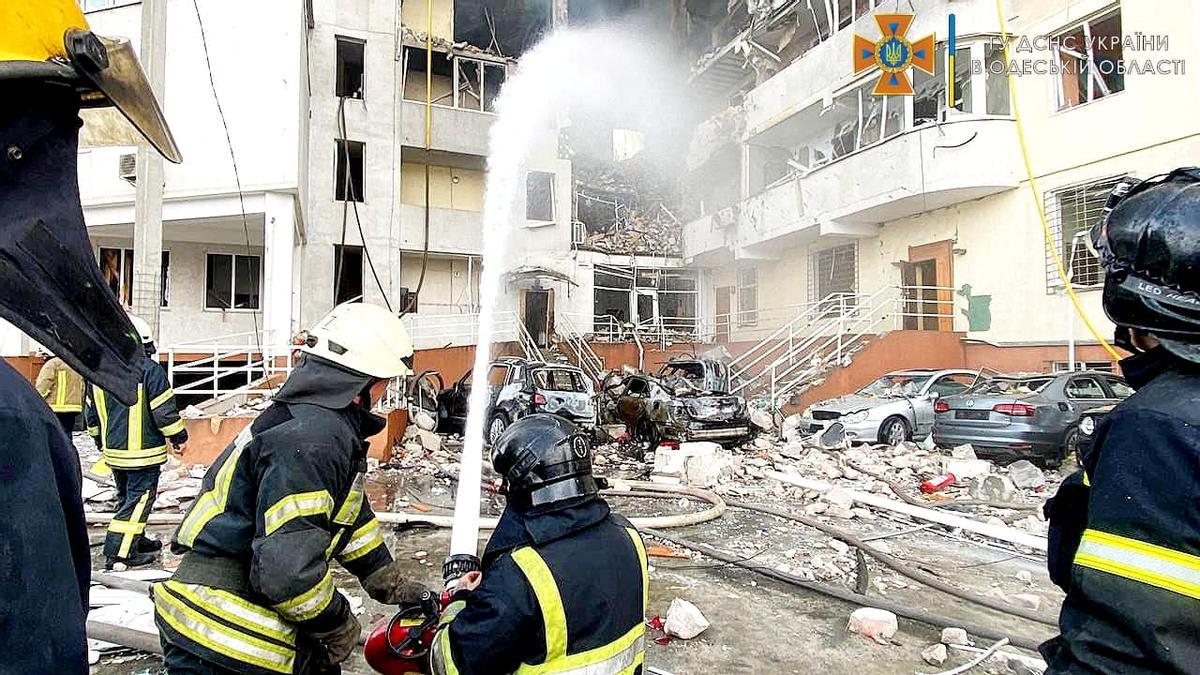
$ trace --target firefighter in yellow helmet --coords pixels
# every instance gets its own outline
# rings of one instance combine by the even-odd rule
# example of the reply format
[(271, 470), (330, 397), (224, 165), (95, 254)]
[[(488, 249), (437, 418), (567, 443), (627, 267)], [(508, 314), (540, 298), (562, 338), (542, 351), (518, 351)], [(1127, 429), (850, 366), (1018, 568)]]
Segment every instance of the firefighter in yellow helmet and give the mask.
[[(3, 0), (0, 4), (0, 200), (0, 316), (56, 354), (85, 379), (105, 388), (124, 402), (134, 402), (144, 356), (138, 336), (103, 279), (93, 257), (80, 206), (76, 165), (81, 107), (116, 106), (168, 160), (179, 161), (181, 157), (129, 42), (95, 36), (74, 0)], [(78, 456), (44, 399), (6, 363), (0, 362), (0, 463), (7, 467), (0, 490), (0, 540), (6, 544), (0, 582), (4, 589), (0, 625), (0, 651), (6, 672), (86, 673), (88, 669), (84, 628), (90, 572), (90, 553), (81, 500)]]
[(403, 567), (394, 563), (363, 490), (368, 438), (384, 429), (385, 421), (371, 412), (371, 390), (382, 381), (410, 373), (413, 349), (400, 318), (379, 306), (351, 302), (337, 307), (308, 332), (299, 363), (264, 412), (210, 466), (199, 495), (175, 534), (171, 550), (184, 554), (172, 579), (155, 586), (156, 621), (164, 647), (164, 661), (170, 673), (336, 673), (358, 642), (361, 628), (346, 599), (336, 591), (330, 569), (335, 561), (358, 579), (371, 597), (385, 604), (417, 603), (426, 588), (407, 579)]

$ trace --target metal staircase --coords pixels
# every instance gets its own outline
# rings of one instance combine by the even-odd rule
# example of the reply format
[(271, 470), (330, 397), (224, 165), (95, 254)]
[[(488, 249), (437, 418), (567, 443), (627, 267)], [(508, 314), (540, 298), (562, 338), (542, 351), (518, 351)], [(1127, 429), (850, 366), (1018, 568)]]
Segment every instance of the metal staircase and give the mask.
[(940, 321), (952, 318), (953, 301), (943, 299), (949, 288), (886, 286), (870, 294), (834, 294), (809, 306), (794, 318), (732, 361), (730, 365), (736, 384), (733, 391), (747, 397), (769, 397), (771, 401), (800, 392), (822, 380), (831, 369), (850, 365), (854, 355), (863, 350), (872, 339), (904, 326), (905, 318)]
[(565, 356), (575, 365), (581, 368), (594, 382), (599, 383), (605, 375), (606, 369), (603, 359), (596, 354), (585, 336), (571, 319), (563, 314), (556, 317), (555, 332), (560, 339), (559, 346)]

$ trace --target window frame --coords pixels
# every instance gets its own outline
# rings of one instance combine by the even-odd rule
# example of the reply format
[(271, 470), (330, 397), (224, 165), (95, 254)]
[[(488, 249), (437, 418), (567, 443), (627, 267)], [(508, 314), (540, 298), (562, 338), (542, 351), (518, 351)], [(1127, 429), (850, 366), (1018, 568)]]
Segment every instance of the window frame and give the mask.
[[(1052, 34), (1053, 43), (1051, 47), (1051, 53), (1056, 65), (1061, 69), (1064, 55), (1068, 56), (1078, 63), (1086, 63), (1088, 68), (1088, 78), (1087, 97), (1084, 101), (1083, 92), (1080, 92), (1080, 102), (1074, 105), (1067, 105), (1064, 78), (1071, 74), (1079, 77), (1079, 73), (1068, 73), (1065, 69), (1052, 77), (1054, 92), (1054, 113), (1060, 113), (1075, 110), (1125, 91), (1125, 83), (1123, 78), (1120, 89), (1096, 96), (1095, 86), (1098, 84), (1107, 89), (1096, 61), (1095, 43), (1092, 34), (1092, 26), (1105, 21), (1115, 16), (1123, 23), (1124, 19), (1121, 4), (1117, 2), (1082, 19), (1075, 21)], [(1080, 29), (1083, 31), (1085, 52), (1081, 53), (1063, 48), (1061, 39)], [(1124, 60), (1124, 49), (1122, 44), (1121, 59)]]
[[(1089, 374), (1087, 375), (1079, 375), (1070, 377), (1064, 386), (1063, 392), (1065, 397), (1071, 401), (1085, 401), (1106, 400), (1111, 397), (1111, 393), (1106, 389), (1099, 376)], [(1080, 380), (1091, 380), (1099, 390), (1102, 395), (1098, 397), (1091, 397), (1073, 396), (1070, 391)]]
[[(852, 299), (851, 306), (856, 305), (860, 282), (860, 266), (858, 241), (851, 241), (846, 243), (829, 246), (810, 251), (808, 257), (809, 291), (809, 299), (811, 303), (818, 303), (823, 301), (830, 295), (835, 292), (848, 296)], [(832, 264), (837, 262), (837, 251), (842, 249), (850, 249), (853, 262), (853, 277), (850, 291), (832, 291), (828, 293), (822, 292), (819, 268), (821, 262), (820, 257), (826, 254), (832, 256)]]
[[(1068, 239), (1064, 229), (1063, 206), (1066, 201), (1072, 200), (1079, 203), (1085, 215), (1085, 221), (1089, 213), (1098, 220), (1112, 188), (1122, 181), (1133, 177), (1131, 173), (1122, 173), (1043, 191), (1043, 207), (1051, 233), (1054, 245), (1062, 260), (1063, 267), (1070, 276), (1073, 290), (1098, 290), (1103, 287), (1104, 273), (1101, 263), (1081, 244), (1083, 259), (1078, 258), (1072, 263), (1072, 253), (1068, 248), (1071, 242), (1079, 232), (1088, 232), (1094, 223), (1084, 225), (1082, 229), (1076, 229)], [(1047, 295), (1063, 291), (1066, 281), (1059, 278), (1058, 269), (1051, 254), (1047, 249), (1044, 253), (1046, 260)], [(1076, 270), (1077, 266), (1084, 271), (1082, 275)], [(1095, 201), (1089, 205), (1087, 201), (1089, 197)], [(1105, 184), (1109, 190), (1100, 190)], [(1103, 191), (1103, 197), (1098, 196)]]
[[(556, 201), (556, 187), (557, 173), (550, 171), (527, 170), (525, 185), (525, 221), (528, 226), (537, 226), (553, 224), (557, 222), (558, 211)], [(534, 218), (530, 217), (530, 188), (529, 179), (535, 175), (548, 176), (549, 197), (548, 197), (549, 219)]]
[[(345, 35), (335, 34), (334, 89), (334, 97), (365, 101), (366, 77), (366, 39)], [(362, 48), (362, 66), (360, 74), (359, 90), (356, 95), (346, 95), (339, 92), (339, 81), (341, 77), (341, 48), (343, 44), (358, 45)]]
[[(160, 269), (160, 309), (170, 309), (170, 248), (161, 250)], [(130, 247), (98, 245), (96, 251), (97, 264), (103, 273), (102, 263), (104, 251), (117, 251), (120, 262), (120, 268), (118, 272), (120, 280), (120, 286), (124, 286), (126, 253), (128, 254), (129, 264), (133, 266), (134, 254), (134, 249)], [(117, 294), (117, 300), (124, 306), (132, 307), (132, 278), (128, 289), (129, 303), (124, 302), (124, 293), (119, 290)], [(133, 273), (131, 266), (130, 275)]]
[[(334, 273), (333, 296), (335, 305), (347, 302), (364, 302), (366, 290), (365, 274), (366, 270), (365, 257), (365, 246), (333, 243), (334, 251), (333, 269)], [(345, 278), (345, 271), (343, 267), (339, 276), (339, 263), (344, 260), (342, 253), (344, 251), (348, 253), (356, 252), (359, 256), (359, 267), (358, 284), (359, 294), (348, 299), (342, 300), (340, 295), (339, 281)]]
[[(347, 138), (335, 138), (335, 152), (333, 172), (333, 202), (350, 202), (362, 204), (366, 203), (365, 195), (367, 178), (365, 169), (366, 161), (366, 141), (358, 141)], [(346, 199), (348, 194), (343, 192), (339, 198), (339, 190), (347, 190), (353, 194), (353, 173), (350, 162), (354, 157), (353, 152), (347, 152), (355, 143), (358, 147), (361, 164), (360, 171), (361, 194), (354, 194), (355, 199)], [(339, 164), (344, 158), (346, 162), (346, 171), (350, 178), (349, 185), (345, 185), (345, 181), (339, 181), (338, 176), (339, 170)]]
[[(206, 251), (205, 255), (203, 296), (202, 301), (203, 311), (210, 312), (258, 313), (262, 311), (263, 297), (263, 271), (261, 254), (234, 253), (223, 251)], [(233, 306), (237, 290), (237, 258), (252, 258), (258, 260), (257, 291), (255, 295), (256, 302), (254, 307), (240, 308)], [(212, 294), (210, 290), (209, 259), (215, 256), (224, 256), (230, 258), (230, 295), (228, 307), (210, 306), (209, 299)]]
[[(736, 273), (737, 315), (736, 326), (741, 327), (755, 327), (759, 324), (758, 270), (755, 266), (739, 268)], [(754, 303), (747, 303), (746, 299), (749, 291), (752, 295)], [(752, 283), (747, 283), (747, 275), (753, 276)]]

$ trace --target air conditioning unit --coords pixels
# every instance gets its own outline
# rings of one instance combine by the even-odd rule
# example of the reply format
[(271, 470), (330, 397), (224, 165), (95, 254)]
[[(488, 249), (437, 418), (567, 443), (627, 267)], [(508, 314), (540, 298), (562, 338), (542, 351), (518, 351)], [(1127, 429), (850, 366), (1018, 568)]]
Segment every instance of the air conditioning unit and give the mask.
[(119, 178), (132, 184), (136, 182), (136, 171), (137, 157), (136, 153), (128, 153), (119, 156), (118, 167), (118, 172)]

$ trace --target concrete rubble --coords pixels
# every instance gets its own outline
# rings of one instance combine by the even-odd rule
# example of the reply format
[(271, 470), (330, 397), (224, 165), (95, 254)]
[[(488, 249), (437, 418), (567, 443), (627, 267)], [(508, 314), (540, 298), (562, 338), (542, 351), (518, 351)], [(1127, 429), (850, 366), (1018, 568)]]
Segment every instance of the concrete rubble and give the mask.
[(710, 623), (699, 609), (689, 601), (676, 597), (669, 606), (663, 626), (664, 632), (671, 636), (686, 640), (694, 639), (710, 627)]
[(895, 614), (889, 611), (875, 608), (865, 607), (856, 610), (851, 614), (847, 626), (847, 630), (872, 640), (885, 646), (898, 630), (898, 620)]

